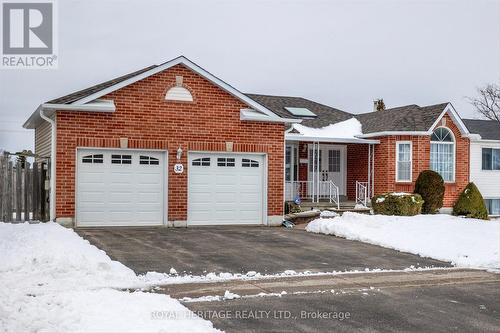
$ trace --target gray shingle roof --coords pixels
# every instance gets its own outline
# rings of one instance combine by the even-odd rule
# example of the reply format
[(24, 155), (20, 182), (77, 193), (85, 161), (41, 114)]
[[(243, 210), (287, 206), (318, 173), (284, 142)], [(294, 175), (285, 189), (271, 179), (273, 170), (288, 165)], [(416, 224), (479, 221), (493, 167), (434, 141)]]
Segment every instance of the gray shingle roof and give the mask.
[[(326, 126), (355, 117), (362, 123), (364, 134), (387, 131), (427, 131), (444, 109), (448, 103), (444, 103), (430, 106), (421, 107), (417, 105), (410, 105), (374, 112), (356, 115), (322, 104), (300, 97), (280, 96), (276, 96), (256, 94), (245, 94), (250, 98), (281, 117), (286, 118), (302, 118), (302, 124), (309, 127), (318, 128)], [(90, 87), (52, 100), (47, 103), (62, 104), (69, 104), (107, 88), (157, 67), (159, 65), (153, 65), (119, 77)], [(295, 116), (285, 109), (285, 107), (300, 107), (309, 109), (318, 116), (314, 118), (305, 118)]]
[(462, 119), (466, 126), (472, 134), (480, 134), (482, 139), (491, 140), (500, 140), (500, 123), (496, 121), (490, 120), (466, 119)]
[(447, 102), (439, 104), (421, 107), (415, 104), (378, 111), (356, 115), (356, 117), (362, 124), (362, 129), (364, 134), (388, 131), (427, 131), (433, 124), (448, 104)]
[[(279, 96), (275, 96), (255, 94), (245, 94), (250, 98), (272, 111), (281, 117), (288, 118), (299, 118), (303, 119), (302, 124), (309, 127), (317, 128), (325, 126), (352, 118), (354, 116), (347, 112), (331, 107), (300, 97)], [(309, 118), (297, 117), (295, 116), (285, 109), (285, 107), (300, 107), (309, 109), (318, 116), (315, 118)]]
[(128, 79), (157, 67), (157, 65), (153, 65), (142, 69), (110, 80), (90, 87), (67, 95), (54, 99), (47, 103), (62, 104), (69, 104), (81, 99), (89, 96), (95, 93), (119, 83)]

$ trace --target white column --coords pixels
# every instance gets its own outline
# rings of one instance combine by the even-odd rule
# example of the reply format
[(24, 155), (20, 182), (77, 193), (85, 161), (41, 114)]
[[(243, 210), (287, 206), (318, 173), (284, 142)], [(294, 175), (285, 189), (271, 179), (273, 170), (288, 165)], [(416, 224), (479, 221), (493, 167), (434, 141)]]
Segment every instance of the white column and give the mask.
[(367, 196), (370, 197), (371, 181), (371, 144), (368, 144), (368, 167), (367, 182), (367, 186), (366, 190), (367, 192)]
[(317, 160), (316, 166), (317, 164), (317, 175), (316, 173), (317, 181), (317, 187), (316, 192), (317, 190), (316, 202), (319, 202), (320, 194), (320, 188), (321, 190), (320, 183), (320, 167), (321, 169), (320, 162), (320, 145), (318, 141), (317, 144), (317, 152), (316, 156)]
[(371, 185), (372, 185), (371, 190), (371, 196), (375, 195), (374, 194), (374, 179), (375, 175), (374, 168), (374, 159), (375, 155), (374, 153), (375, 149), (375, 145), (373, 143), (372, 145), (372, 155), (371, 153), (372, 161), (371, 165), (372, 169), (372, 173), (371, 171), (372, 176)]
[(315, 189), (315, 148), (315, 144), (313, 141), (312, 145), (312, 149), (308, 152), (313, 155), (311, 156), (312, 164), (312, 168), (311, 187), (311, 196), (312, 202), (316, 202), (314, 201)]

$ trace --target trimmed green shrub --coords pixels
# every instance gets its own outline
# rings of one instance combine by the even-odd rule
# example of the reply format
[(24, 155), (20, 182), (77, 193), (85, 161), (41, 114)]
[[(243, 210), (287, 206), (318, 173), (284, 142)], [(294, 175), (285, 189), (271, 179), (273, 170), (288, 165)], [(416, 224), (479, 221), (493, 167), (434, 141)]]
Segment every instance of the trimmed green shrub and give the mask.
[(445, 189), (444, 182), (443, 178), (437, 172), (430, 170), (423, 170), (419, 175), (416, 181), (415, 186), (414, 193), (420, 194), (420, 195), (424, 201), (422, 208), (422, 214), (433, 214), (437, 213), (439, 209), (443, 206), (443, 201)]
[(406, 216), (413, 216), (421, 213), (422, 206), (424, 202), (419, 194), (401, 193), (387, 193), (379, 195), (372, 197), (372, 207), (375, 214), (389, 215)]
[(488, 218), (488, 214), (487, 209), (485, 205), (484, 200), (479, 190), (474, 183), (470, 182), (465, 188), (460, 195), (453, 208), (453, 215), (461, 215), (472, 218), (484, 219), (487, 220)]

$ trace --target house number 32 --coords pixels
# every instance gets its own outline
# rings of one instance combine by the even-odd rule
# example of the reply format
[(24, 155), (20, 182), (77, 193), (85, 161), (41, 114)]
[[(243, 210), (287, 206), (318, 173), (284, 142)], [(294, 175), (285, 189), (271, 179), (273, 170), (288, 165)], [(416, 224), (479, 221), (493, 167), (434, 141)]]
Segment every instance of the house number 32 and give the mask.
[(174, 172), (177, 173), (183, 173), (184, 168), (183, 165), (184, 164), (175, 164), (174, 167)]

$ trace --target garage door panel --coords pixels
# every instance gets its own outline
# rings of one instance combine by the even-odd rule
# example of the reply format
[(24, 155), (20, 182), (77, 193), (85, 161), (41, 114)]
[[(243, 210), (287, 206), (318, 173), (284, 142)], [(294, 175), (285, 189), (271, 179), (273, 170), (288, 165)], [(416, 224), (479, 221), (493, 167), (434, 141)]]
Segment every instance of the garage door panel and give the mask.
[(154, 192), (138, 192), (137, 195), (137, 202), (142, 204), (143, 203), (145, 204), (153, 202), (160, 202), (162, 199), (162, 195), (156, 191), (152, 191)]
[[(81, 226), (158, 225), (163, 224), (165, 193), (164, 188), (166, 172), (163, 153), (131, 150), (104, 150), (78, 149), (77, 188), (77, 225)], [(103, 154), (103, 163), (82, 163), (82, 157), (95, 154)], [(148, 156), (158, 159), (158, 165), (140, 164), (141, 156)], [(114, 160), (119, 161), (121, 155), (130, 155), (124, 159), (131, 160), (130, 164), (111, 163), (111, 155), (119, 155)]]
[(104, 192), (85, 191), (81, 191), (79, 196), (79, 201), (83, 203), (97, 203), (95, 204), (103, 203), (105, 200), (106, 196)]
[(104, 222), (105, 220), (104, 221), (103, 211), (96, 211), (88, 212), (82, 211), (79, 216), (82, 217), (80, 218), (87, 221), (91, 221), (95, 223)]
[[(134, 204), (134, 199), (132, 196), (133, 193), (114, 193), (109, 195), (108, 199), (108, 203), (111, 205), (119, 205), (130, 204)], [(129, 210), (127, 207), (122, 207), (122, 209)]]
[(138, 174), (136, 180), (138, 184), (149, 185), (154, 185), (158, 184), (159, 173), (157, 171), (156, 173), (140, 174)]
[(130, 184), (134, 181), (133, 176), (134, 178), (134, 174), (131, 172), (124, 173), (120, 172), (121, 173), (115, 173), (113, 170), (110, 175), (110, 182), (113, 184)]
[(250, 204), (252, 205), (259, 200), (261, 194), (259, 193), (240, 193), (240, 198), (239, 203), (243, 205), (244, 204)]
[(88, 184), (92, 186), (98, 186), (104, 184), (106, 180), (106, 176), (103, 174), (82, 174), (81, 177), (83, 179), (79, 179), (79, 180), (82, 186)]
[(217, 186), (225, 186), (223, 185), (233, 186), (237, 180), (238, 176), (237, 174), (232, 175), (224, 174), (216, 174), (215, 177), (215, 182)]
[[(228, 154), (218, 153), (189, 153), (188, 164), (188, 224), (192, 225), (241, 224), (263, 224), (263, 204), (264, 158), (260, 155)], [(202, 158), (210, 158), (211, 166), (192, 166), (192, 161)], [(252, 160), (254, 165), (258, 163), (259, 167), (243, 167), (243, 159)], [(217, 162), (229, 161), (234, 158), (234, 166), (219, 166)]]

